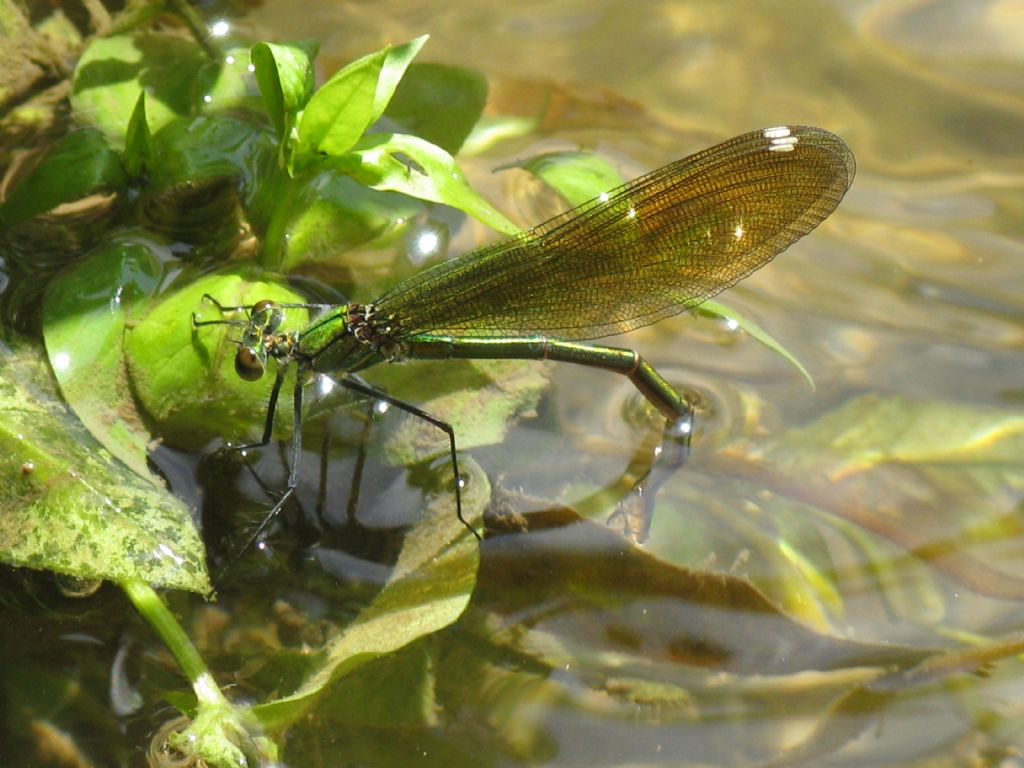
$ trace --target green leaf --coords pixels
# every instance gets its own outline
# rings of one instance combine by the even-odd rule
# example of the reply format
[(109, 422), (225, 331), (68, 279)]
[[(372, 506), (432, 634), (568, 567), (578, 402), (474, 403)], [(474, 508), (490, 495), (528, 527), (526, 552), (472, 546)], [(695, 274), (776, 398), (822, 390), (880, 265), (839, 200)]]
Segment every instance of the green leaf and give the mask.
[(400, 46), (388, 47), (352, 62), (337, 73), (313, 95), (302, 114), (298, 126), (298, 153), (295, 166), (302, 169), (319, 159), (321, 155), (339, 156), (351, 149), (358, 139), (384, 112), (408, 64), (427, 40), (427, 36), (422, 36)]
[(0, 560), (8, 564), (52, 571), (82, 579), (141, 580), (161, 586), (208, 594), (211, 590), (206, 571), (203, 545), (194, 527), (189, 510), (180, 501), (110, 457), (60, 401), (43, 358), (25, 346), (16, 353), (0, 349)]
[(395, 91), (394, 95), (384, 114), (404, 128), (404, 132), (412, 134), (441, 147), (453, 155), (457, 153), (481, 116), (487, 99), (488, 85), (486, 78), (476, 71), (460, 67), (430, 63), (411, 64)]
[[(315, 721), (317, 730), (336, 728), (345, 729), (412, 729), (432, 726), (438, 723), (438, 711), (444, 704), (437, 699), (436, 683), (437, 649), (440, 644), (431, 642), (429, 638), (423, 638), (346, 674), (326, 690), (318, 704)], [(289, 749), (293, 747), (294, 729), (289, 729)], [(294, 726), (301, 729), (303, 720)], [(304, 752), (292, 751), (297, 755)]]
[[(107, 450), (143, 478), (150, 477), (146, 450), (151, 435), (134, 408), (135, 398), (128, 385), (124, 368), (124, 331), (130, 310), (141, 299), (153, 295), (159, 286), (161, 275), (160, 262), (147, 241), (127, 238), (98, 250), (48, 284), (43, 305), (43, 332), (51, 365), (66, 400), (84, 424)], [(98, 381), (107, 382), (104, 386), (97, 386)]]
[(156, 33), (95, 37), (79, 59), (74, 75), (71, 99), (72, 108), (79, 123), (93, 126), (119, 145), (124, 140), (131, 117), (141, 94), (146, 92), (149, 126), (154, 132), (173, 118), (190, 114), (202, 106), (218, 72), (208, 67), (208, 60), (199, 45), (180, 36)]
[[(208, 275), (166, 295), (127, 333), (125, 350), (133, 391), (165, 440), (173, 446), (197, 450), (213, 438), (239, 439), (251, 434), (255, 426), (263, 424), (274, 370), (257, 382), (240, 380), (234, 369), (234, 358), (241, 329), (236, 325), (192, 326), (193, 312), (199, 320), (245, 320), (244, 312), (221, 314), (203, 295), (210, 294), (224, 305), (251, 305), (263, 298), (285, 303), (305, 301), (302, 296), (277, 284), (259, 280), (254, 270), (240, 269), (220, 274)], [(289, 315), (288, 328), (305, 326), (307, 313), (294, 309)], [(291, 407), (278, 408), (279, 425), (286, 431), (290, 426)], [(285, 382), (283, 398), (286, 403), (292, 384)]]
[[(374, 659), (393, 652), (424, 636), (440, 630), (456, 621), (467, 606), (476, 581), (479, 553), (478, 543), (453, 514), (454, 500), (450, 490), (433, 496), (423, 517), (408, 534), (390, 579), (372, 603), (343, 632), (328, 643), (321, 653), (320, 665), (294, 693), (276, 701), (254, 707), (252, 712), (267, 728), (276, 728), (293, 722), (305, 712), (333, 681)], [(490, 487), (485, 474), (472, 459), (465, 459), (461, 470), (468, 481), (462, 495), (464, 513), (471, 524), (479, 520), (490, 496)]]
[(563, 151), (538, 155), (521, 162), (503, 167), (519, 167), (534, 174), (558, 192), (571, 206), (576, 207), (623, 184), (624, 180), (618, 170), (604, 157), (595, 153), (579, 151)]
[(118, 153), (111, 149), (103, 135), (91, 128), (69, 133), (50, 149), (30, 175), (19, 184), (0, 207), (0, 229), (4, 229), (51, 210), (62, 204), (79, 200), (93, 193), (119, 191), (127, 186), (127, 178)]
[(274, 269), (288, 272), (303, 263), (331, 260), (337, 261), (339, 254), (398, 233), (405, 224), (424, 209), (424, 204), (405, 195), (369, 189), (348, 176), (332, 171), (326, 171), (309, 181), (295, 197), (287, 202), (290, 207), (280, 260), (272, 265)]
[(244, 111), (258, 114), (264, 105), (249, 69), (249, 49), (237, 46), (226, 51), (221, 61), (206, 61), (197, 76), (197, 83), (203, 86), (202, 92), (196, 92), (197, 102), (194, 111), (222, 114)]
[[(533, 413), (548, 384), (548, 371), (535, 361), (500, 360), (448, 361), (439, 362), (417, 361), (399, 365), (381, 366), (367, 372), (368, 378), (398, 399), (412, 402), (433, 416), (449, 423), (455, 431), (460, 451), (502, 443), (510, 426), (516, 418)], [(448, 440), (444, 433), (422, 419), (408, 419), (400, 429), (388, 433), (382, 449), (387, 460), (398, 465), (405, 465), (448, 454)]]
[(370, 61), (360, 60), (356, 69), (343, 69), (344, 78), (328, 82), (314, 95), (303, 112), (298, 125), (299, 144), (295, 162), (297, 168), (307, 167), (325, 154), (340, 154), (348, 150), (358, 139), (372, 122), (371, 117), (376, 85), (376, 77), (379, 71)]
[(460, 209), (487, 225), (505, 234), (516, 235), (520, 230), (471, 188), (452, 156), (443, 149), (416, 137), (403, 134), (372, 134), (366, 136), (354, 147), (352, 152), (338, 160), (337, 167), (353, 176), (358, 181), (375, 189), (398, 191), (421, 199), (444, 204)]
[(373, 122), (383, 115), (397, 88), (412, 60), (429, 39), (429, 35), (423, 35), (404, 44), (386, 49), (386, 54), (378, 81), (373, 108)]
[(289, 117), (294, 115), (305, 106), (313, 92), (315, 84), (315, 76), (312, 59), (316, 56), (319, 45), (314, 39), (282, 44), (260, 43), (253, 47), (250, 55), (262, 98), (280, 140), (286, 137), (286, 127), (290, 122)]
[(775, 352), (792, 364), (805, 377), (813, 392), (816, 388), (814, 380), (806, 369), (795, 356), (763, 329), (755, 323), (747, 319), (739, 313), (725, 305), (715, 300), (706, 300), (696, 308), (696, 312), (724, 319), (737, 328), (742, 330), (769, 349)]
[(140, 92), (138, 100), (127, 128), (125, 143), (124, 163), (126, 171), (130, 177), (138, 178), (142, 172), (152, 161), (153, 148), (151, 135), (146, 117), (145, 102), (145, 94)]
[(244, 120), (230, 117), (201, 115), (172, 121), (154, 135), (153, 161), (151, 170), (152, 186), (157, 189), (179, 184), (220, 177), (248, 177), (250, 172), (267, 154), (272, 153), (274, 146), (268, 131)]

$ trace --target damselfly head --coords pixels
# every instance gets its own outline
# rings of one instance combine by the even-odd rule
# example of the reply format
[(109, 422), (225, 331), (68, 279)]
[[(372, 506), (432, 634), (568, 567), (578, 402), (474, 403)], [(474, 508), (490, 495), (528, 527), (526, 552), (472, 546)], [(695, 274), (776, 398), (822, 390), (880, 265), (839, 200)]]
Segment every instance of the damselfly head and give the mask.
[(265, 355), (257, 348), (244, 345), (240, 345), (235, 357), (235, 371), (240, 378), (247, 381), (256, 381), (263, 376), (266, 365)]

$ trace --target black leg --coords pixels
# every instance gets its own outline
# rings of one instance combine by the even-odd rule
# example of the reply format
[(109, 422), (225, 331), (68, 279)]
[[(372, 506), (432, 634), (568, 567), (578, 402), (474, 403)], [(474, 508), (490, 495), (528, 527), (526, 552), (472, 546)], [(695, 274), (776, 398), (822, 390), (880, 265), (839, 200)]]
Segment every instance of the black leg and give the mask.
[[(255, 544), (269, 525), (280, 512), (286, 502), (294, 493), (298, 480), (299, 463), (301, 459), (302, 437), (302, 402), (303, 394), (302, 377), (298, 376), (296, 380), (293, 403), (294, 412), (292, 446), (292, 457), (287, 486), (275, 505), (267, 514), (239, 553), (239, 557)], [(279, 371), (271, 397), (263, 441), (243, 448), (261, 447), (269, 444), (274, 412), (284, 373)]]
[(198, 320), (195, 311), (192, 314), (192, 322), (193, 328), (197, 328), (205, 326), (218, 325), (229, 325), (243, 327), (248, 325), (248, 321), (239, 319), (233, 320), (217, 319), (219, 320)]
[(373, 420), (373, 414), (376, 403), (376, 398), (368, 400), (369, 406), (365, 418), (365, 422), (360, 437), (355, 464), (352, 474), (347, 510), (348, 523), (353, 523), (356, 517), (366, 459), (366, 446)]
[(466, 520), (463, 515), (461, 499), (461, 492), (462, 480), (459, 470), (456, 449), (455, 433), (451, 425), (412, 405), (396, 398), (392, 397), (353, 377), (347, 375), (340, 378), (340, 383), (345, 387), (353, 391), (361, 393), (378, 401), (384, 401), (439, 428), (448, 436), (449, 444), (450, 462), (453, 469), (455, 483), (454, 490), (456, 505), (457, 518), (478, 540), (482, 541), (482, 537)]
[[(231, 306), (222, 304), (210, 294), (204, 294), (203, 298), (211, 303), (221, 311), (226, 312), (249, 311), (255, 306), (254, 304), (246, 305), (239, 305)], [(323, 310), (332, 308), (337, 305), (330, 304), (310, 303), (280, 303), (274, 302), (275, 307), (287, 309), (294, 308), (317, 309)]]
[[(284, 367), (279, 367), (275, 379), (271, 392), (268, 404), (263, 434), (259, 442), (233, 447), (234, 450), (243, 452), (250, 449), (268, 446), (271, 439), (275, 414), (281, 388), (287, 371)], [(301, 377), (297, 375), (296, 387), (301, 390)], [(297, 432), (301, 422), (297, 420), (294, 424)], [(301, 391), (296, 394), (301, 404)]]
[[(230, 325), (243, 326), (247, 325), (247, 321), (239, 319), (235, 320), (226, 320), (222, 319), (202, 321), (198, 320), (195, 312), (192, 312), (192, 319), (193, 328), (212, 325)], [(227, 311), (242, 309), (247, 308), (226, 307), (209, 294), (204, 294), (203, 299), (213, 303), (222, 314)]]

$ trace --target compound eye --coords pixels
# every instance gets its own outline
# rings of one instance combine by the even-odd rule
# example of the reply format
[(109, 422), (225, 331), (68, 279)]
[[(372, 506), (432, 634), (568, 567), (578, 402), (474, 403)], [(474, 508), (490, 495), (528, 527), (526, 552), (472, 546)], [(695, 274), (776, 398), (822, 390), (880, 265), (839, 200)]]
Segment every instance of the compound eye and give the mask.
[(235, 369), (238, 376), (242, 379), (248, 381), (255, 381), (262, 377), (265, 369), (264, 361), (258, 354), (254, 348), (242, 346), (238, 349), (235, 359)]
[(250, 325), (260, 329), (263, 334), (272, 333), (278, 329), (284, 320), (284, 313), (273, 300), (261, 300), (252, 306), (250, 313)]

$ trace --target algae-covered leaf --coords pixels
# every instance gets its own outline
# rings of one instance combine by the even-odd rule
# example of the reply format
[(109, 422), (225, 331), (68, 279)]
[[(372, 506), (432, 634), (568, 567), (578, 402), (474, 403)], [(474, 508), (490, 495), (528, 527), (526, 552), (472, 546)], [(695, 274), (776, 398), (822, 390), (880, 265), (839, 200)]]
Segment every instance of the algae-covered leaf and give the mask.
[[(81, 421), (107, 450), (143, 478), (151, 476), (147, 463), (147, 445), (151, 437), (134, 406), (134, 397), (128, 386), (124, 368), (124, 334), (128, 313), (139, 300), (153, 294), (159, 285), (160, 267), (150, 243), (125, 236), (118, 242), (96, 250), (84, 260), (48, 283), (43, 308), (43, 331), (50, 363), (66, 400)], [(105, 381), (105, 386), (97, 386), (97, 381)]]
[[(407, 535), (393, 573), (381, 592), (355, 621), (321, 651), (319, 665), (297, 691), (279, 700), (254, 707), (251, 713), (267, 727), (279, 727), (294, 721), (307, 710), (333, 681), (380, 656), (391, 653), (424, 636), (444, 628), (457, 620), (466, 607), (475, 584), (479, 557), (478, 542), (453, 513), (454, 505), (453, 493), (448, 490), (433, 495), (422, 518)], [(467, 481), (462, 496), (464, 514), (471, 523), (478, 521), (489, 498), (490, 488), (483, 471), (471, 459), (463, 458), (462, 474)]]
[(202, 544), (187, 508), (167, 491), (157, 488), (108, 455), (60, 401), (42, 356), (26, 346), (16, 351), (0, 350), (0, 559), (12, 565), (52, 571), (83, 579), (140, 579), (159, 586), (189, 590), (205, 594), (210, 592)]

